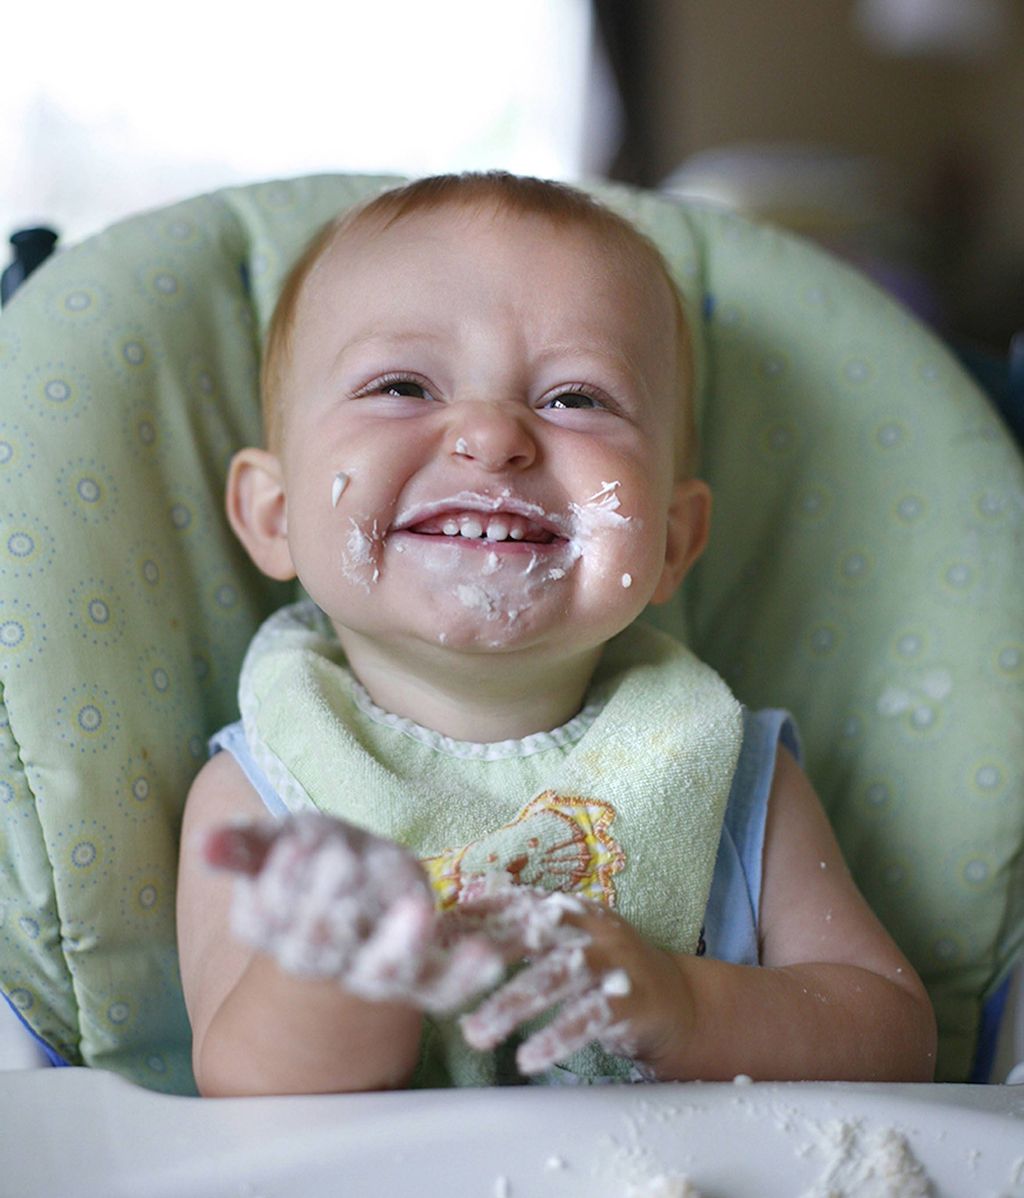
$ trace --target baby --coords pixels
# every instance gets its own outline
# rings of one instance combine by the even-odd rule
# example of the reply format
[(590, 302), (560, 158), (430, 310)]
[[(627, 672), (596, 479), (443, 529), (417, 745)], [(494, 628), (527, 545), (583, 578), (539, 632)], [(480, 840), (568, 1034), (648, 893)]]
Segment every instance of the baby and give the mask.
[(274, 615), (252, 642), (240, 683), (241, 722), (223, 731), (187, 799), (179, 883), (179, 946), (197, 1082), (204, 1095), (334, 1092), (397, 1086), (623, 1078), (928, 1080), (933, 1068), (934, 1019), (919, 979), (855, 890), (823, 811), (798, 763), (786, 713), (744, 711), (718, 677), (678, 643), (633, 623), (647, 604), (668, 601), (704, 548), (711, 510), (708, 487), (695, 477), (691, 356), (686, 317), (659, 252), (626, 221), (571, 187), (491, 173), (427, 179), (387, 193), (322, 230), (287, 280), (268, 335), (263, 374), (265, 445), (234, 456), (227, 489), (228, 519), (258, 568), (275, 579), (299, 578), (311, 600)]

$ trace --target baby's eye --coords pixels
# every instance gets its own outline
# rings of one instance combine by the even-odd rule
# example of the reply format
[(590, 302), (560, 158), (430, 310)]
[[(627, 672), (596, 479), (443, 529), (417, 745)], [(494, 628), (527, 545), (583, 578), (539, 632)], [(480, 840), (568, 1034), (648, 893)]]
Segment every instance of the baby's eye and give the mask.
[(605, 407), (601, 400), (588, 392), (580, 391), (568, 391), (559, 394), (547, 400), (543, 406), (548, 409), (563, 410), (578, 410), (601, 409)]
[(396, 373), (381, 376), (372, 380), (354, 393), (353, 398), (376, 396), (392, 398), (410, 398), (420, 400), (432, 400), (434, 397), (426, 381), (410, 375)]
[(407, 397), (425, 399), (430, 397), (425, 387), (413, 380), (405, 379), (386, 380), (377, 386), (378, 393), (398, 397)]

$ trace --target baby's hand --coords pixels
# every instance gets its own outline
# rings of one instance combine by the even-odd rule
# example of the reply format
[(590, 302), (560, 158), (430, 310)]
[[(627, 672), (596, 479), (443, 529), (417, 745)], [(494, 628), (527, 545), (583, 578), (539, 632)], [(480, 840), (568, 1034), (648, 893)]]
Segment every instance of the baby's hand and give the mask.
[(628, 923), (597, 904), (562, 894), (511, 885), (501, 892), (460, 904), (459, 918), (465, 928), (478, 927), (505, 950), (506, 959), (527, 958), (526, 967), (460, 1021), (466, 1041), (479, 1051), (493, 1048), (522, 1024), (562, 1003), (562, 1008), (547, 1025), (527, 1038), (517, 1050), (517, 1064), (522, 1074), (540, 1073), (593, 1041), (615, 1054), (646, 1062), (656, 1055), (660, 1040), (670, 1033), (671, 1017), (666, 1011), (678, 995), (680, 980), (670, 956), (647, 943)]
[(436, 1014), (454, 1010), (495, 983), (502, 973), (501, 955), (479, 934), (452, 936), (436, 912), (429, 882), (416, 859), (397, 844), (320, 813), (297, 815), (278, 826), (223, 827), (211, 834), (204, 848), (208, 863), (236, 874), (231, 927), (238, 938), (274, 958), (285, 971), (313, 977), (335, 979), (350, 993), (371, 1001), (399, 1001)]

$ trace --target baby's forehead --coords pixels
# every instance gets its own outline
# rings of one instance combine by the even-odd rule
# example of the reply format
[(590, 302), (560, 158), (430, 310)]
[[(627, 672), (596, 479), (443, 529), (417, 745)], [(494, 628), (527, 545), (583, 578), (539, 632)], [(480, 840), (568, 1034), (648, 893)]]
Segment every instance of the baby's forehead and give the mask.
[(602, 265), (608, 270), (648, 284), (663, 284), (667, 293), (673, 286), (659, 251), (625, 221), (604, 210), (545, 213), (504, 203), (473, 201), (450, 197), (433, 205), (414, 208), (395, 215), (368, 210), (337, 221), (335, 233), (326, 241), (320, 262), (355, 257), (385, 258), (397, 244), (420, 241), (457, 250), (464, 248), (467, 237), (479, 232), (501, 237), (503, 230), (531, 235), (539, 242), (556, 246)]
[[(621, 333), (631, 339), (639, 334), (651, 353), (677, 340), (685, 323), (678, 295), (657, 249), (618, 217), (608, 215), (547, 214), (495, 204), (468, 203), (450, 199), (440, 204), (401, 213), (397, 218), (375, 213), (357, 213), (354, 219), (341, 221), (310, 274), (307, 295), (313, 308), (326, 291), (347, 290), (359, 271), (370, 272), (376, 288), (388, 289), (387, 275), (394, 274), (394, 296), (405, 295), (407, 283), (414, 282), (418, 293), (429, 292), (432, 279), (443, 285), (448, 279), (448, 255), (455, 272), (466, 264), (471, 272), (479, 270), (478, 249), (501, 244), (506, 237), (513, 248), (506, 256), (496, 255), (493, 279), (522, 278), (539, 259), (546, 263), (549, 249), (577, 282), (581, 300), (595, 292), (605, 297), (609, 308), (619, 312)], [(546, 296), (543, 280), (539, 280), (534, 297), (538, 311), (544, 309)], [(525, 235), (530, 252), (518, 258), (514, 248)]]

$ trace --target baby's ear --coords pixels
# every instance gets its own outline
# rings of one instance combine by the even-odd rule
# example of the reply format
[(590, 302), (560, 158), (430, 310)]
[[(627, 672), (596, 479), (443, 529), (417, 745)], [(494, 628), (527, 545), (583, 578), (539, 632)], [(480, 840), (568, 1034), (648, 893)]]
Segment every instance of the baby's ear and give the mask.
[(691, 478), (674, 484), (668, 512), (664, 570), (651, 599), (652, 604), (664, 603), (669, 600), (706, 547), (709, 533), (712, 502), (711, 490), (703, 480)]
[(263, 449), (247, 448), (235, 454), (231, 461), (226, 492), (226, 512), (232, 528), (259, 569), (271, 578), (284, 581), (296, 576), (287, 535), (287, 504), (280, 462), (277, 456)]

